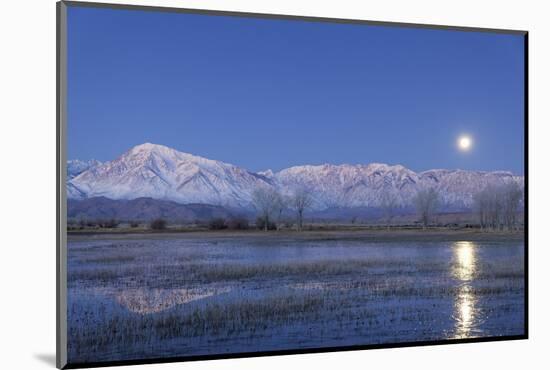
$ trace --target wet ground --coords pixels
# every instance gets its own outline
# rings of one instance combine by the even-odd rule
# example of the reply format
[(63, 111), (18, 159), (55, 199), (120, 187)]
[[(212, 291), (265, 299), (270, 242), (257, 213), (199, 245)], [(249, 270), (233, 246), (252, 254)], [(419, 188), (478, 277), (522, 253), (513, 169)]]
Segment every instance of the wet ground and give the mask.
[(336, 238), (289, 236), (265, 238), (261, 235), (203, 236), (181, 234), (169, 237), (119, 235), (96, 237), (80, 236), (71, 240), (68, 247), (68, 276), (69, 360), (73, 363), (125, 360), (146, 358), (312, 348), (464, 338), (520, 335), (524, 333), (524, 252), (523, 241), (513, 238), (452, 237), (416, 238), (411, 240), (382, 238), (378, 241), (355, 234), (346, 238), (344, 233)]

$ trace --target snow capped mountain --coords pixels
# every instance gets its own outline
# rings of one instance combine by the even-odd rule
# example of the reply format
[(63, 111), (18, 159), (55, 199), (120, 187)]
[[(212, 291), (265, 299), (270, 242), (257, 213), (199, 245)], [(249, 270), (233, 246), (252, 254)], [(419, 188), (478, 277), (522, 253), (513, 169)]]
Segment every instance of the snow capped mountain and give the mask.
[(464, 208), (472, 206), (472, 196), (489, 184), (499, 184), (515, 180), (523, 187), (523, 177), (500, 171), (490, 172), (455, 170), (433, 170), (417, 173), (400, 165), (373, 163), (365, 165), (309, 165), (292, 167), (275, 173), (270, 170), (254, 173), (230, 164), (181, 152), (165, 146), (146, 143), (133, 148), (115, 160), (90, 166), (67, 182), (68, 198), (79, 199), (102, 196), (113, 199), (132, 199), (147, 197), (184, 203), (200, 203), (232, 207), (251, 207), (251, 193), (259, 186), (274, 187), (282, 193), (290, 195), (297, 189), (308, 189), (314, 200), (313, 209), (357, 207), (379, 207), (384, 196), (391, 193), (401, 207), (411, 206), (413, 197), (419, 189), (435, 188), (439, 193), (445, 208)]
[(256, 173), (269, 179), (270, 179), (274, 177), (274, 172), (270, 169)]
[(473, 202), (473, 195), (490, 184), (500, 184), (510, 181), (517, 181), (523, 186), (523, 177), (514, 176), (508, 172), (492, 172), (453, 170), (433, 170), (417, 173), (400, 165), (391, 165), (376, 163), (365, 165), (338, 165), (298, 166), (283, 170), (274, 175), (275, 184), (284, 189), (294, 189), (298, 187), (309, 189), (315, 201), (316, 209), (347, 207), (379, 207), (385, 194), (391, 194), (396, 200), (398, 205), (404, 207), (411, 206), (415, 195), (421, 189), (433, 188), (437, 190), (441, 198), (444, 208), (453, 208), (457, 209), (471, 207)]
[(513, 181), (517, 182), (523, 189), (524, 184), (523, 176), (514, 176), (511, 172), (501, 171), (484, 172), (480, 171), (450, 170), (438, 169), (440, 170), (431, 170), (420, 173), (421, 186), (435, 188), (439, 193), (443, 200), (444, 204), (470, 207), (473, 202), (472, 196), (489, 185), (497, 185)]
[[(181, 203), (202, 203), (232, 207), (244, 207), (250, 204), (251, 189), (262, 184), (269, 186), (266, 178), (260, 175), (254, 174), (233, 165), (184, 153), (165, 146), (146, 143), (134, 147), (117, 159), (91, 168), (77, 176), (69, 182), (69, 186), (74, 187), (69, 190), (69, 197), (77, 198), (102, 196), (113, 199), (133, 199), (143, 197), (175, 201)], [(83, 195), (78, 196), (76, 189)]]
[(385, 164), (374, 163), (366, 165), (332, 165), (328, 164), (316, 166), (309, 165), (292, 167), (278, 172), (274, 177), (278, 185), (286, 189), (305, 188), (310, 190), (318, 209), (337, 207), (376, 207), (380, 205), (381, 196), (383, 192), (390, 192), (396, 196), (399, 204), (404, 205), (410, 204), (410, 201), (418, 189), (419, 178), (417, 174), (399, 165), (391, 166)]
[(67, 160), (67, 179), (69, 180), (75, 177), (81, 173), (93, 167), (97, 166), (101, 164), (101, 162), (94, 159), (88, 161), (74, 160)]

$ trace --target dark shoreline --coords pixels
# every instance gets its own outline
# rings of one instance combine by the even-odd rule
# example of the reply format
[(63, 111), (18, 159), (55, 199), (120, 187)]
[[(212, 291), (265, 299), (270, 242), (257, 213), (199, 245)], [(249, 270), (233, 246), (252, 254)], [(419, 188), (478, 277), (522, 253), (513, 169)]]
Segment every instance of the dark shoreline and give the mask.
[(525, 236), (523, 231), (509, 232), (483, 232), (473, 229), (453, 229), (431, 228), (426, 230), (418, 229), (358, 229), (334, 230), (292, 231), (272, 231), (266, 232), (257, 230), (213, 231), (196, 230), (192, 231), (152, 231), (148, 230), (136, 231), (72, 231), (68, 232), (68, 241), (75, 241), (115, 239), (202, 239), (207, 238), (224, 240), (237, 239), (245, 237), (255, 239), (259, 241), (282, 240), (306, 241), (333, 240), (351, 240), (371, 242), (434, 241), (524, 241)]

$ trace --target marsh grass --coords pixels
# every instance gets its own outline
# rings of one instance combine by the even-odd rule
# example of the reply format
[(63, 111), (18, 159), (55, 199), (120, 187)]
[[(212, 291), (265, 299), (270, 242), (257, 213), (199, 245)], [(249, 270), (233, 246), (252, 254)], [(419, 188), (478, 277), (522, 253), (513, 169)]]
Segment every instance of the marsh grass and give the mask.
[(88, 258), (81, 261), (85, 264), (121, 264), (131, 262), (135, 260), (136, 258), (135, 256), (121, 255), (115, 255), (111, 256), (99, 257)]
[[(170, 310), (151, 314), (139, 314), (131, 312), (110, 302), (100, 304), (75, 302), (71, 306), (72, 314), (79, 317), (78, 325), (71, 325), (69, 332), (69, 352), (76, 358), (84, 358), (88, 355), (91, 347), (98, 353), (108, 352), (111, 348), (148, 348), (149, 345), (175, 339), (183, 343), (191, 342), (205, 338), (223, 338), (230, 343), (233, 337), (237, 343), (242, 336), (251, 339), (282, 327), (286, 327), (306, 341), (307, 327), (321, 328), (330, 319), (330, 325), (338, 334), (349, 329), (362, 335), (370, 332), (387, 334), (392, 327), (422, 324), (423, 331), (432, 321), (436, 332), (441, 316), (433, 313), (432, 307), (439, 307), (442, 303), (435, 303), (429, 309), (423, 306), (398, 304), (388, 305), (388, 299), (394, 302), (413, 302), (420, 297), (425, 301), (440, 302), (445, 296), (450, 299), (459, 293), (459, 288), (450, 288), (445, 286), (427, 287), (401, 286), (398, 281), (384, 284), (380, 280), (378, 285), (365, 281), (302, 292), (285, 290), (263, 297), (241, 297), (239, 301), (225, 302), (208, 301), (203, 304), (179, 305)], [(480, 299), (484, 296), (494, 297), (503, 294), (522, 295), (521, 284), (511, 285), (504, 282), (501, 286), (482, 286), (470, 289), (470, 293)], [(503, 309), (511, 312), (515, 304)]]
[[(299, 250), (299, 258), (249, 260), (239, 253), (238, 247), (225, 249), (215, 242), (181, 246), (174, 242), (102, 242), (72, 245), (69, 251), (68, 279), (69, 293), (69, 358), (76, 362), (141, 358), (163, 355), (174, 356), (256, 350), (268, 350), (300, 347), (439, 339), (454, 337), (457, 314), (453, 313), (459, 297), (467, 296), (475, 306), (475, 314), (484, 319), (474, 325), (485, 325), (485, 332), (500, 335), (514, 333), (522, 327), (524, 275), (522, 257), (497, 256), (479, 257), (471, 267), (471, 279), (465, 282), (455, 277), (454, 271), (465, 267), (452, 258), (431, 258), (430, 253), (417, 256), (387, 255), (327, 256), (312, 248)], [(156, 293), (144, 297), (132, 295), (133, 290)], [(352, 246), (349, 253), (357, 253), (358, 247)]]
[[(115, 281), (123, 278), (127, 281), (134, 280), (149, 287), (166, 287), (192, 284), (197, 283), (206, 284), (255, 280), (272, 280), (276, 279), (291, 280), (295, 279), (310, 280), (320, 280), (330, 278), (354, 277), (360, 280), (361, 276), (367, 275), (371, 278), (378, 276), (416, 276), (420, 274), (435, 275), (440, 275), (455, 267), (450, 263), (425, 262), (415, 263), (409, 261), (359, 260), (355, 259), (331, 261), (325, 260), (315, 261), (265, 264), (235, 263), (192, 263), (193, 258), (183, 257), (176, 258), (176, 263), (169, 261), (165, 264), (156, 264), (159, 262), (145, 259), (133, 264), (137, 257), (116, 255), (83, 259), (83, 263), (98, 264), (69, 270), (68, 277), (69, 285), (79, 282), (85, 284), (93, 284), (99, 282)], [(476, 275), (476, 280), (491, 279), (523, 279), (524, 274), (521, 266), (510, 266), (485, 263)]]

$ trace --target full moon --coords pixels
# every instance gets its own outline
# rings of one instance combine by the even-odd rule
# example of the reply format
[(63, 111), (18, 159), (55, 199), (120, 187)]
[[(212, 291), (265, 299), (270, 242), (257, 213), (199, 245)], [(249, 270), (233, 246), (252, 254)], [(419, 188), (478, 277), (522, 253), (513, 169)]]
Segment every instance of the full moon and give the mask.
[(466, 136), (460, 136), (458, 140), (458, 147), (463, 151), (468, 151), (470, 148), (472, 144), (472, 141), (470, 137)]

